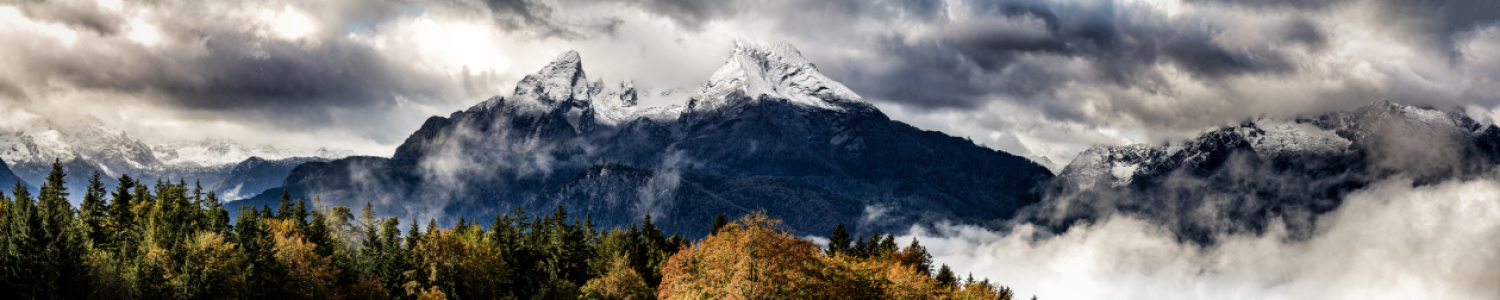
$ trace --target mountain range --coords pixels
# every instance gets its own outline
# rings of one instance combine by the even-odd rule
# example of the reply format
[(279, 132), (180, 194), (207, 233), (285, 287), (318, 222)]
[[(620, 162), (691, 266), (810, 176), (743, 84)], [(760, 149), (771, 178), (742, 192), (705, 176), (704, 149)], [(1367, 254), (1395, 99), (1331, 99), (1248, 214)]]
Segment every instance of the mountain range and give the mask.
[(588, 80), (578, 53), (569, 51), (519, 83), (510, 97), (494, 97), (446, 117), (431, 117), (388, 158), (360, 156), (325, 162), (304, 163), (292, 171), (281, 189), (273, 189), (240, 204), (275, 207), (283, 192), (300, 199), (320, 198), (323, 203), (359, 207), (368, 203), (384, 214), (451, 222), (462, 216), (486, 222), (499, 211), (551, 211), (561, 204), (576, 216), (586, 216), (604, 228), (627, 224), (649, 213), (661, 228), (701, 237), (716, 214), (734, 216), (762, 210), (800, 232), (823, 234), (840, 222), (860, 231), (901, 229), (915, 222), (958, 221), (975, 223), (1000, 222), (1039, 199), (1035, 189), (1054, 176), (1048, 169), (1025, 158), (976, 145), (972, 141), (914, 127), (891, 119), (847, 88), (823, 75), (791, 45), (740, 41), (725, 64), (681, 106), (645, 107), (636, 104), (652, 94), (639, 92), (631, 83), (608, 84)]
[[(979, 146), (968, 140), (921, 129), (891, 119), (857, 94), (822, 74), (791, 45), (740, 41), (722, 66), (701, 87), (652, 93), (629, 82), (611, 84), (588, 80), (581, 57), (571, 50), (517, 83), (513, 94), (493, 97), (450, 115), (430, 117), (388, 157), (351, 156), (349, 151), (293, 151), (265, 145), (249, 147), (221, 139), (149, 145), (91, 116), (26, 117), (0, 129), (0, 181), (38, 184), (56, 159), (69, 168), (71, 190), (82, 190), (89, 171), (113, 177), (125, 172), (137, 178), (198, 180), (227, 199), (249, 198), (229, 205), (232, 213), (244, 205), (275, 207), (284, 193), (298, 199), (320, 199), (323, 205), (371, 206), (382, 214), (450, 223), (463, 216), (484, 223), (497, 212), (548, 211), (560, 206), (605, 228), (632, 223), (648, 212), (663, 229), (701, 237), (716, 214), (735, 216), (762, 210), (800, 232), (821, 235), (840, 222), (858, 232), (904, 230), (913, 224), (951, 222), (1005, 227), (1015, 220), (1051, 225), (1054, 230), (1123, 214), (1154, 220), (1187, 240), (1210, 244), (1223, 234), (1288, 230), (1293, 238), (1313, 235), (1320, 216), (1341, 206), (1345, 195), (1380, 181), (1402, 178), (1418, 185), (1487, 175), (1500, 161), (1500, 127), (1475, 121), (1459, 109), (1422, 108), (1379, 101), (1358, 108), (1299, 118), (1261, 118), (1205, 131), (1193, 139), (1155, 144), (1096, 146), (1082, 153), (1054, 176), (1047, 163)], [(680, 100), (681, 105), (643, 106), (669, 100)]]
[(1418, 186), (1453, 179), (1464, 179), (1489, 173), (1500, 160), (1500, 127), (1474, 121), (1461, 110), (1420, 108), (1379, 101), (1353, 110), (1328, 113), (1313, 117), (1289, 119), (1262, 118), (1205, 132), (1192, 140), (1151, 145), (1096, 146), (1080, 154), (1046, 187), (1046, 201), (1034, 208), (1036, 220), (1062, 229), (1079, 221), (1096, 220), (1119, 212), (1153, 220), (1169, 227), (1183, 239), (1211, 244), (1218, 235), (1226, 233), (1261, 233), (1280, 223), (1295, 237), (1308, 237), (1316, 230), (1318, 217), (1340, 206), (1345, 195), (1380, 180), (1405, 179)]
[[(44, 179), (54, 161), (62, 163), (69, 176), (68, 187), (70, 191), (83, 191), (90, 173), (99, 172), (106, 187), (112, 188), (121, 174), (127, 174), (140, 180), (198, 181), (208, 190), (217, 191), (229, 200), (239, 198), (239, 192), (250, 194), (278, 186), (295, 165), (311, 161), (323, 161), (350, 156), (352, 152), (345, 150), (294, 151), (265, 145), (248, 147), (224, 140), (209, 140), (150, 145), (92, 116), (59, 114), (43, 115), (24, 113), (0, 130), (0, 157), (11, 172), (0, 172), (3, 188), (7, 193), (15, 179), (4, 174), (9, 173), (34, 187)], [(82, 193), (72, 192), (69, 200), (80, 201)]]

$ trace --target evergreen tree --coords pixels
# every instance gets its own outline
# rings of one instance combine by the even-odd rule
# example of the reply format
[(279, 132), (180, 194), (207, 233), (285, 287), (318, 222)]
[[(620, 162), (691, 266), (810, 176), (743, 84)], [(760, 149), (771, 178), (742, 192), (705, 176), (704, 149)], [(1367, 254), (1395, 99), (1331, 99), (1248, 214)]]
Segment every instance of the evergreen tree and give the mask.
[(132, 192), (136, 187), (136, 182), (127, 174), (122, 174), (118, 180), (118, 184), (115, 191), (111, 193), (112, 198), (107, 207), (109, 218), (107, 234), (110, 240), (107, 249), (115, 251), (122, 257), (133, 257), (135, 229), (134, 227), (135, 219), (133, 211), (134, 205), (134, 198)]
[(229, 218), (227, 210), (223, 208), (223, 203), (218, 198), (215, 191), (209, 191), (204, 201), (207, 206), (207, 230), (214, 232), (223, 233), (228, 230), (229, 226), (228, 224)]
[(834, 228), (830, 235), (828, 248), (826, 252), (827, 255), (832, 256), (836, 254), (848, 254), (851, 241), (850, 234), (845, 228), (844, 224), (840, 221)]
[(956, 285), (956, 279), (955, 275), (952, 271), (946, 264), (942, 264), (939, 270), (934, 278), (935, 279), (946, 287), (952, 287)]
[(85, 259), (87, 252), (85, 239), (75, 220), (73, 208), (66, 198), (69, 194), (65, 185), (65, 175), (61, 162), (56, 160), (38, 195), (38, 211), (43, 224), (33, 232), (36, 259), (42, 262), (42, 267), (33, 277), (38, 286), (32, 287), (35, 292), (31, 297), (43, 297), (61, 299), (80, 299), (86, 296), (88, 288), (91, 284), (88, 277), (89, 271)]
[(407, 232), (407, 236), (405, 239), (405, 248), (408, 250), (412, 250), (421, 239), (421, 234), (417, 226), (417, 222), (414, 217)]
[(897, 251), (898, 247), (894, 240), (894, 236), (888, 233), (880, 243), (876, 252), (878, 252), (876, 255), (884, 256), (889, 255)]
[(722, 213), (716, 214), (716, 216), (712, 224), (711, 231), (711, 235), (719, 232), (722, 228), (728, 224), (728, 221)]
[(100, 173), (94, 172), (91, 176), (85, 193), (83, 202), (81, 204), (79, 217), (82, 221), (84, 227), (84, 231), (89, 239), (90, 243), (94, 245), (102, 245), (107, 243), (107, 235), (104, 227), (108, 216), (103, 197), (106, 192), (100, 179)]
[(282, 189), (283, 193), (280, 198), (279, 206), (275, 212), (276, 219), (287, 219), (291, 217), (292, 204), (291, 198), (287, 189)]
[(29, 298), (37, 292), (34, 288), (36, 284), (33, 274), (42, 267), (41, 262), (34, 259), (35, 251), (34, 231), (41, 222), (36, 213), (36, 208), (27, 186), (17, 180), (12, 189), (14, 197), (5, 200), (5, 208), (2, 232), (0, 232), (0, 256), (0, 294), (0, 298), (15, 299)]

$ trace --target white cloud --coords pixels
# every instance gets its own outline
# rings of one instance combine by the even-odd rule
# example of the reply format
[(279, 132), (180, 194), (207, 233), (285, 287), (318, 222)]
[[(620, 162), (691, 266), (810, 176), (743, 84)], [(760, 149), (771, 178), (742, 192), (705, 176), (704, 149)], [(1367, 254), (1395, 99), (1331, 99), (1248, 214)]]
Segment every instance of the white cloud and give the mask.
[(258, 18), (268, 30), (268, 34), (275, 37), (287, 40), (296, 40), (307, 36), (316, 30), (314, 23), (308, 16), (288, 5), (283, 7), (280, 11), (265, 9), (260, 11)]
[(57, 40), (66, 45), (72, 45), (78, 41), (78, 32), (63, 25), (59, 24), (35, 21), (22, 14), (16, 7), (10, 6), (0, 6), (0, 25), (10, 29), (22, 31), (22, 34), (40, 34)]
[(1010, 233), (999, 233), (968, 226), (939, 226), (935, 228), (914, 228), (912, 234), (928, 247), (937, 262), (949, 264), (961, 275), (969, 272), (1013, 287), (1020, 295), (1035, 294), (1046, 299), (1492, 299), (1500, 295), (1500, 251), (1494, 244), (1500, 237), (1500, 182), (1490, 178), (1414, 187), (1407, 179), (1382, 182), (1349, 195), (1341, 208), (1323, 217), (1314, 236), (1305, 240), (1291, 240), (1279, 226), (1260, 236), (1240, 235), (1224, 236), (1221, 243), (1207, 248), (1179, 242), (1171, 232), (1145, 221), (1119, 216), (1051, 236), (1030, 225), (1020, 226)]
[(137, 18), (132, 20), (129, 26), (130, 30), (127, 36), (131, 39), (144, 45), (150, 46), (156, 44), (161, 41), (161, 34), (155, 26), (150, 24), (139, 18)]

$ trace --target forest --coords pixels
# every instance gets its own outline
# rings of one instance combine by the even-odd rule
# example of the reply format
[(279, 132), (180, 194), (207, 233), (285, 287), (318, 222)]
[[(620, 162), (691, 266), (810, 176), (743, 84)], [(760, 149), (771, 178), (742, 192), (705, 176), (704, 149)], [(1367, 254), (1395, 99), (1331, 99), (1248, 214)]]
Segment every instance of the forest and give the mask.
[(853, 238), (840, 223), (830, 234), (827, 249), (795, 235), (765, 213), (751, 213), (732, 221), (717, 215), (709, 235), (696, 241), (664, 234), (647, 215), (628, 228), (595, 229), (590, 216), (570, 216), (561, 206), (547, 214), (516, 211), (495, 216), (487, 227), (477, 219), (461, 220), (446, 228), (429, 219), (426, 225), (376, 215), (367, 204), (358, 215), (349, 207), (323, 205), (318, 198), (306, 201), (283, 196), (277, 207), (244, 207), (232, 222), (220, 198), (195, 184), (157, 180), (153, 185), (122, 174), (114, 191), (107, 191), (96, 172), (90, 178), (81, 204), (75, 208), (69, 201), (64, 168), (56, 162), (35, 195), (18, 181), (10, 195), (0, 195), (0, 298), (9, 299), (1014, 299), (1012, 289), (984, 280), (961, 278), (944, 265), (934, 268), (931, 256), (915, 239), (901, 248), (890, 234)]

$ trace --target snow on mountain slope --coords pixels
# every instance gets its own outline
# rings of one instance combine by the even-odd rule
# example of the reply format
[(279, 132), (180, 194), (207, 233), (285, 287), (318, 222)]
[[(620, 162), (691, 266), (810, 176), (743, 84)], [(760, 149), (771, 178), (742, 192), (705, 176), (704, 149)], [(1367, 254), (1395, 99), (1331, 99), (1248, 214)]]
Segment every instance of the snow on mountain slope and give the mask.
[[(248, 203), (274, 203), (282, 190), (302, 198), (321, 196), (325, 203), (353, 206), (374, 200), (374, 208), (382, 213), (440, 219), (514, 209), (547, 210), (563, 204), (584, 214), (597, 207), (593, 218), (606, 228), (648, 212), (674, 230), (693, 230), (717, 213), (735, 214), (761, 209), (792, 220), (787, 223), (804, 230), (823, 232), (838, 221), (877, 231), (903, 227), (917, 221), (985, 222), (1010, 216), (1037, 199), (1032, 190), (1054, 174), (1029, 160), (934, 131), (927, 131), (890, 119), (842, 85), (821, 74), (790, 45), (740, 42), (717, 73), (699, 88), (652, 92), (629, 82), (608, 84), (587, 79), (577, 54), (569, 51), (522, 80), (511, 95), (493, 97), (462, 111), (428, 118), (389, 158), (353, 157), (322, 163), (306, 163), (293, 170), (281, 187), (247, 199)], [(892, 210), (877, 222), (860, 218), (867, 204)]]
[[(632, 82), (626, 81), (615, 87), (596, 88), (598, 91), (591, 103), (591, 108), (596, 112), (596, 120), (602, 124), (617, 125), (643, 118), (658, 121), (674, 120), (680, 115), (683, 109), (683, 105), (649, 106), (643, 106), (639, 104), (642, 98), (668, 97), (672, 93), (666, 93), (654, 96), (636, 89)], [(598, 82), (593, 85), (597, 87), (603, 86), (603, 82)]]
[[(50, 171), (53, 161), (61, 162), (69, 175), (69, 190), (82, 190), (87, 182), (81, 179), (96, 171), (105, 177), (105, 185), (112, 186), (116, 177), (126, 173), (137, 178), (178, 179), (188, 181), (202, 180), (206, 185), (217, 182), (230, 174), (232, 167), (252, 157), (259, 157), (273, 161), (297, 158), (301, 160), (328, 160), (351, 156), (353, 151), (320, 149), (313, 151), (296, 151), (265, 145), (249, 147), (223, 140), (211, 140), (150, 145), (134, 138), (124, 131), (89, 115), (42, 115), (20, 110), (3, 110), (5, 121), (0, 123), (0, 157), (18, 177), (29, 183), (41, 182)], [(73, 193), (70, 198), (79, 198), (83, 193)]]
[(689, 107), (695, 110), (716, 109), (741, 103), (740, 99), (760, 100), (762, 95), (778, 99), (785, 99), (796, 104), (833, 110), (843, 110), (847, 107), (868, 107), (861, 97), (841, 84), (821, 74), (813, 64), (805, 60), (797, 49), (786, 43), (761, 43), (741, 40), (736, 42), (734, 52), (728, 62), (715, 72)]
[(276, 160), (295, 157), (313, 157), (329, 159), (337, 159), (352, 155), (353, 151), (343, 150), (330, 150), (323, 148), (312, 151), (297, 151), (279, 148), (264, 144), (251, 147), (225, 140), (214, 139), (192, 142), (180, 142), (152, 145), (151, 148), (155, 155), (166, 167), (183, 168), (216, 166), (236, 164), (252, 157), (257, 157), (268, 160)]
[(1476, 123), (1461, 111), (1418, 108), (1381, 101), (1351, 110), (1334, 112), (1311, 118), (1285, 119), (1258, 119), (1205, 132), (1194, 139), (1157, 145), (1096, 146), (1080, 154), (1049, 185), (1050, 192), (1039, 210), (1039, 218), (1064, 223), (1075, 220), (1100, 218), (1119, 211), (1161, 221), (1184, 238), (1209, 243), (1219, 234), (1227, 232), (1260, 232), (1280, 223), (1295, 236), (1315, 230), (1318, 216), (1339, 207), (1345, 194), (1378, 181), (1396, 177), (1408, 179), (1419, 185), (1488, 174), (1500, 161), (1500, 126)]
[(0, 129), (0, 159), (4, 159), (16, 168), (23, 169), (24, 173), (43, 166), (49, 166), (54, 161), (68, 163), (78, 159), (90, 161), (99, 169), (112, 176), (125, 172), (136, 172), (155, 169), (159, 164), (148, 146), (125, 133), (91, 116), (62, 116), (47, 118), (29, 113), (19, 120), (11, 120), (17, 127)]

